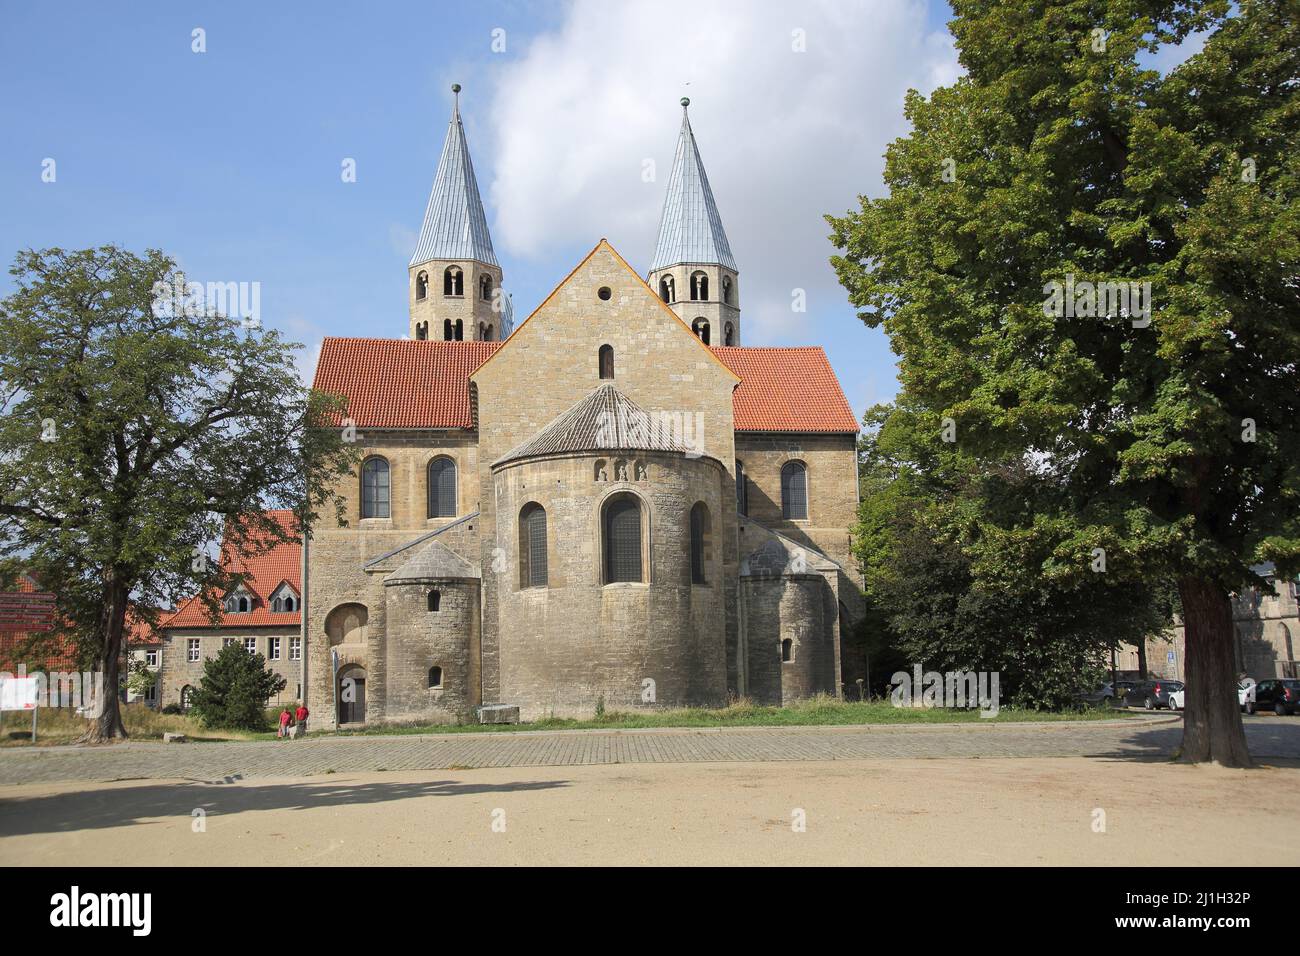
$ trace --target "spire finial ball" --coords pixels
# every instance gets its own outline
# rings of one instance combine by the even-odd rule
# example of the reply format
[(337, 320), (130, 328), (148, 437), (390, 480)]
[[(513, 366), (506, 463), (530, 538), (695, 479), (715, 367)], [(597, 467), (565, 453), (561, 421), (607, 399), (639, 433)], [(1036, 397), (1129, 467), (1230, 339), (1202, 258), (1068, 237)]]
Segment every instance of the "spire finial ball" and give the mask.
[(461, 85), (458, 83), (453, 83), (451, 88), (453, 93), (458, 94), (461, 90)]
[(682, 97), (680, 101), (683, 108), (688, 107), (690, 103), (690, 99), (687, 97)]

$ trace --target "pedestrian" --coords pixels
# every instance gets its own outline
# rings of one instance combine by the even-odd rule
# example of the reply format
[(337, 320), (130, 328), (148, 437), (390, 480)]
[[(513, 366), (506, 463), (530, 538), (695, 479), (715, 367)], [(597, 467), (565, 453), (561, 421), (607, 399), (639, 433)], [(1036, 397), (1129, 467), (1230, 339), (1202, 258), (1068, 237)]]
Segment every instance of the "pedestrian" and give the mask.
[(278, 737), (283, 738), (289, 736), (289, 725), (292, 717), (286, 704), (279, 715), (279, 722)]
[(309, 711), (304, 704), (300, 701), (295, 714), (296, 723), (299, 729), (297, 733), (298, 737), (307, 735), (307, 723), (309, 715)]

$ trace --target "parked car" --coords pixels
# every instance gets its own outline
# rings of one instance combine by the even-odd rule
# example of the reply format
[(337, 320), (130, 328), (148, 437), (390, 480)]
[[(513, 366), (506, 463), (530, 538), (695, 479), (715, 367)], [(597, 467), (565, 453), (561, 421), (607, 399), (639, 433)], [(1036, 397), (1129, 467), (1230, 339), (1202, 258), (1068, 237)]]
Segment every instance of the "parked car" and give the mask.
[(1148, 710), (1164, 708), (1169, 706), (1169, 694), (1175, 691), (1183, 691), (1185, 686), (1183, 682), (1174, 680), (1154, 679), (1136, 683), (1126, 694), (1126, 702), (1128, 707), (1141, 706)]
[(1110, 707), (1116, 704), (1114, 690), (1110, 682), (1105, 682), (1090, 692), (1081, 692), (1076, 695), (1076, 702), (1087, 706)]
[(1284, 679), (1263, 680), (1255, 685), (1245, 704), (1247, 712), (1252, 714), (1260, 710), (1272, 710), (1278, 717), (1300, 712), (1300, 679)]
[(1242, 710), (1246, 710), (1248, 698), (1253, 700), (1253, 690), (1256, 685), (1256, 681), (1253, 678), (1247, 677), (1241, 680), (1238, 685), (1238, 695), (1239, 705)]
[(1119, 706), (1129, 706), (1128, 696), (1131, 692), (1140, 682), (1133, 680), (1126, 679), (1114, 682), (1114, 703)]
[(1168, 706), (1171, 711), (1180, 711), (1184, 709), (1184, 699), (1185, 689), (1180, 689), (1169, 692), (1168, 699)]

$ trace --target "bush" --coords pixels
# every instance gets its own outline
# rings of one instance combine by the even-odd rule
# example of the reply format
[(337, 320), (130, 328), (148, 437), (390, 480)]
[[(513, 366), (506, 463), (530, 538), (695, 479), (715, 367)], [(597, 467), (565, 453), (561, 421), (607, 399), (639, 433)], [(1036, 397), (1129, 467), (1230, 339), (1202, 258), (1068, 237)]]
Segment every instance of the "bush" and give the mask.
[(192, 698), (192, 710), (205, 727), (260, 731), (269, 729), (265, 708), (269, 699), (286, 687), (286, 680), (266, 669), (264, 655), (248, 653), (239, 642), (225, 646), (217, 656), (205, 662), (204, 675)]
[(161, 713), (164, 715), (180, 715), (184, 713), (184, 711), (178, 703), (171, 703), (161, 708)]

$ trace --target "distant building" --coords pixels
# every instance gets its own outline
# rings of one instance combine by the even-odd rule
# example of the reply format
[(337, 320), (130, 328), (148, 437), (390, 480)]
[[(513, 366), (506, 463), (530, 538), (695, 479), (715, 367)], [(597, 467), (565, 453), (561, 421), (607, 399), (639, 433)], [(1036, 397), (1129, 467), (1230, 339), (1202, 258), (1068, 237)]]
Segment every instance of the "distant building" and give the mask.
[[(283, 704), (300, 698), (302, 685), (301, 584), (302, 549), (299, 544), (278, 544), (264, 553), (253, 557), (241, 555), (223, 541), (220, 560), (223, 570), (246, 573), (248, 583), (216, 596), (221, 610), (214, 621), (200, 596), (191, 597), (159, 622), (161, 638), (156, 650), (160, 667), (159, 702), (163, 707), (173, 703), (188, 709), (190, 695), (202, 679), (205, 660), (215, 657), (226, 644), (237, 643), (251, 653), (262, 653), (270, 670), (285, 678), (285, 689), (268, 704)], [(269, 514), (288, 529), (295, 520), (291, 511), (274, 511)], [(142, 653), (148, 654), (152, 648), (142, 645)]]

